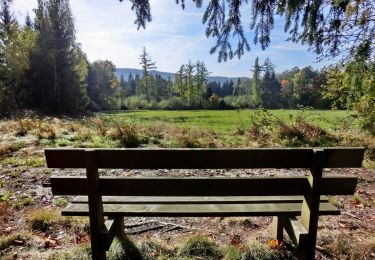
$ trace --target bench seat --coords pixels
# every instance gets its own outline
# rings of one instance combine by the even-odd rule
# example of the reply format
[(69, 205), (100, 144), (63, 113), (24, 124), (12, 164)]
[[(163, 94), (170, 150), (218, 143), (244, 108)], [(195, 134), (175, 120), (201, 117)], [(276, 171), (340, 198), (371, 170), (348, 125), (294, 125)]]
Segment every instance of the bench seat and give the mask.
[[(277, 200), (273, 201), (269, 199), (263, 202), (260, 200), (247, 201), (239, 202), (232, 198), (226, 203), (222, 203), (218, 201), (215, 204), (215, 198), (210, 200), (197, 197), (195, 203), (185, 201), (179, 202), (174, 198), (174, 203), (160, 203), (161, 197), (156, 203), (152, 201), (124, 202), (116, 201), (112, 202), (107, 199), (103, 204), (103, 215), (112, 217), (119, 216), (160, 217), (166, 216), (175, 217), (186, 217), (237, 216), (297, 216), (301, 215), (302, 204), (302, 200), (291, 199), (290, 201), (286, 200)], [(88, 203), (77, 203), (77, 201), (70, 204), (62, 211), (62, 215), (67, 216), (89, 216), (89, 208)], [(340, 215), (340, 210), (324, 199), (320, 201), (319, 215)], [(203, 200), (208, 200), (207, 203)]]

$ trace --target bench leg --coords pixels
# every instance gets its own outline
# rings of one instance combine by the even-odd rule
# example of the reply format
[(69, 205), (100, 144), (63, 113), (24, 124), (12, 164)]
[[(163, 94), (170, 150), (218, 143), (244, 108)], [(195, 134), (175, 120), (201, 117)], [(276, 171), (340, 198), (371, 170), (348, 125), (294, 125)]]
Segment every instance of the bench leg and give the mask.
[(106, 251), (101, 244), (100, 233), (99, 229), (94, 229), (90, 224), (90, 228), (91, 234), (90, 233), (91, 241), (91, 245), (92, 259), (95, 260), (105, 260), (106, 258)]
[(119, 238), (123, 238), (125, 237), (124, 226), (124, 218), (122, 217), (116, 217), (116, 222), (115, 220), (116, 226), (116, 236)]
[(284, 230), (283, 223), (283, 216), (275, 216), (273, 217), (272, 226), (272, 237), (278, 240), (279, 241), (283, 241), (283, 228)]

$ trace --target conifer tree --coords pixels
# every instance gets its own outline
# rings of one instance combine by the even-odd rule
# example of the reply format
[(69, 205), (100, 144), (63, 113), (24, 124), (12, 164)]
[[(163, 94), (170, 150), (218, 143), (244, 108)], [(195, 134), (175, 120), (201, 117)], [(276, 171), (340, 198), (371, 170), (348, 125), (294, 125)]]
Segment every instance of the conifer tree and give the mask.
[(176, 72), (175, 77), (175, 89), (177, 93), (178, 93), (180, 97), (184, 97), (185, 93), (184, 73), (185, 69), (185, 65), (181, 65), (179, 70)]
[(38, 6), (36, 13), (35, 27), (38, 31), (38, 35), (30, 69), (32, 76), (32, 89), (34, 106), (49, 112), (60, 113), (75, 113), (85, 108), (88, 100), (86, 95), (85, 86), (80, 78), (80, 55), (79, 46), (76, 44), (74, 23), (70, 7), (69, 0), (47, 0), (49, 1), (38, 0)]
[(209, 72), (204, 62), (205, 61), (200, 61), (198, 60), (195, 65), (196, 71), (195, 78), (194, 76), (195, 82), (195, 95), (194, 95), (198, 101), (199, 102), (201, 102), (204, 96), (207, 84), (207, 78), (209, 74)]
[(27, 28), (32, 29), (33, 25), (32, 21), (28, 12), (25, 19), (25, 24)]
[(142, 68), (143, 74), (143, 82), (144, 82), (143, 86), (144, 88), (142, 92), (141, 90), (141, 93), (145, 93), (147, 98), (147, 101), (150, 102), (150, 93), (151, 93), (149, 81), (149, 71), (157, 68), (155, 62), (153, 62), (145, 47), (143, 47), (142, 53), (140, 56), (140, 64)]
[(253, 72), (252, 82), (251, 89), (251, 100), (252, 104), (256, 107), (258, 107), (262, 105), (261, 100), (262, 93), (261, 88), (260, 76), (261, 72), (261, 68), (259, 64), (259, 60), (258, 56), (255, 60), (254, 69), (252, 70)]
[(261, 98), (263, 106), (266, 108), (277, 108), (279, 105), (280, 89), (280, 85), (276, 78), (275, 72), (274, 70), (274, 66), (269, 58), (266, 58), (266, 59), (263, 66), (264, 73), (263, 78), (261, 83), (262, 87), (262, 94)]
[(184, 67), (184, 73), (186, 81), (186, 88), (188, 93), (189, 105), (192, 106), (193, 104), (194, 88), (194, 84), (193, 80), (195, 69), (195, 65), (189, 60), (188, 65), (187, 63)]

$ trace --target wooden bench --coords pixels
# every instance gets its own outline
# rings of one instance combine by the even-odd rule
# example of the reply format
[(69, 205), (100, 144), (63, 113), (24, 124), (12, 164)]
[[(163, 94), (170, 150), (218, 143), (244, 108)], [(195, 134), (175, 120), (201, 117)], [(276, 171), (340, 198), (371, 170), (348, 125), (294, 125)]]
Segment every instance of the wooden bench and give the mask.
[[(203, 217), (220, 216), (274, 216), (273, 227), (273, 236), (279, 240), (283, 239), (284, 229), (297, 247), (298, 259), (314, 259), (319, 215), (337, 215), (341, 212), (322, 195), (354, 195), (357, 178), (352, 176), (340, 176), (322, 177), (323, 168), (348, 168), (361, 167), (364, 153), (364, 148), (287, 148), (285, 149), (76, 149), (45, 149), (48, 168), (86, 168), (86, 176), (51, 176), (52, 193), (56, 195), (79, 195), (61, 213), (66, 216), (90, 216), (92, 259), (104, 259), (115, 235), (124, 236), (123, 216), (138, 216), (151, 217), (167, 216), (184, 217), (199, 216)], [(179, 178), (167, 177), (99, 177), (98, 169), (237, 169), (260, 168), (310, 168), (309, 177), (230, 177), (226, 178), (212, 177), (208, 178), (184, 177)]]

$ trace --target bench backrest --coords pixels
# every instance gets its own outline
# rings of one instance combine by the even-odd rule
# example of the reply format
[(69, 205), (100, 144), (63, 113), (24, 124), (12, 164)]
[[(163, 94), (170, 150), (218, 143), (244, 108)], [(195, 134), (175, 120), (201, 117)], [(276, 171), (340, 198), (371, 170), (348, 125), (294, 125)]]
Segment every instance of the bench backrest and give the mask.
[[(97, 174), (97, 170), (101, 168), (132, 169), (228, 169), (263, 168), (352, 168), (361, 167), (364, 153), (364, 148), (282, 148), (278, 149), (46, 149), (45, 152), (48, 168), (86, 168), (88, 176)], [(251, 196), (296, 195), (307, 195), (310, 185), (307, 177), (257, 178), (169, 178), (101, 177), (95, 178), (98, 182), (97, 186), (101, 195), (144, 196)], [(52, 191), (56, 195), (87, 195), (89, 191), (88, 179), (84, 177), (60, 176), (51, 176)], [(356, 177), (348, 176), (322, 177), (320, 195), (344, 195), (353, 194), (357, 181)], [(320, 152), (317, 158), (316, 151)]]

